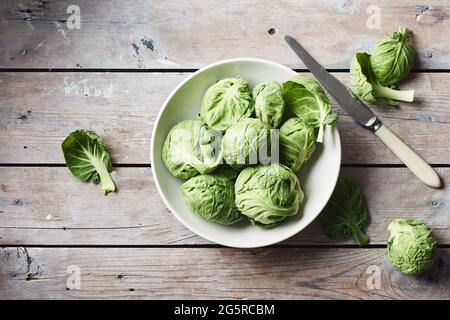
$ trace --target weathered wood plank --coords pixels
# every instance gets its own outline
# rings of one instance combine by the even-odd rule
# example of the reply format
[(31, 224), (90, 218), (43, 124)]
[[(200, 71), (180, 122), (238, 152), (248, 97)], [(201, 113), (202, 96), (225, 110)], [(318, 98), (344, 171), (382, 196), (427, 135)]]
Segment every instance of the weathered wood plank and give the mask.
[[(160, 199), (153, 181), (150, 168), (118, 168), (113, 174), (118, 187), (118, 192), (103, 196), (99, 186), (80, 182), (74, 178), (66, 168), (0, 167), (0, 244), (9, 245), (180, 245), (210, 244), (189, 231), (174, 218)], [(362, 188), (367, 199), (372, 219), (367, 232), (371, 239), (371, 244), (385, 244), (388, 237), (387, 226), (395, 217), (413, 217), (421, 219), (431, 227), (440, 244), (450, 244), (450, 219), (448, 213), (450, 202), (450, 189), (435, 190), (427, 187), (405, 168), (344, 168), (343, 170), (356, 180)], [(289, 245), (325, 245), (354, 244), (354, 240), (342, 241), (330, 239), (324, 234), (316, 221), (299, 234), (282, 244)], [(438, 171), (447, 185), (450, 181), (450, 168), (439, 168)]]
[[(0, 67), (7, 68), (196, 68), (221, 59), (240, 56), (266, 58), (298, 68), (302, 66), (283, 40), (283, 36), (288, 33), (297, 38), (328, 68), (348, 68), (351, 57), (358, 50), (370, 50), (381, 36), (397, 30), (400, 25), (407, 26), (413, 30), (418, 51), (416, 68), (450, 68), (450, 45), (447, 32), (450, 28), (449, 3), (445, 0), (431, 0), (422, 5), (409, 0), (397, 1), (383, 0), (375, 2), (368, 0), (336, 1), (332, 0), (316, 1), (313, 6), (310, 1), (262, 1), (258, 0), (244, 1), (173, 1), (117, 0), (113, 1), (85, 0), (71, 1), (2, 0), (0, 4), (0, 27), (2, 31), (0, 42)], [(69, 29), (67, 19), (72, 26), (71, 13), (67, 13), (68, 6), (76, 4), (80, 9), (80, 29)], [(375, 11), (380, 13), (379, 28), (367, 27)]]
[[(63, 156), (60, 150), (60, 144), (69, 132), (83, 127), (95, 130), (103, 137), (110, 149), (114, 163), (149, 163), (151, 131), (157, 114), (166, 98), (174, 87), (190, 74), (164, 73), (0, 73), (0, 163), (63, 163)], [(398, 108), (383, 106), (373, 106), (374, 111), (402, 138), (421, 154), (428, 162), (438, 164), (448, 164), (450, 157), (450, 73), (420, 73), (412, 75), (404, 87), (416, 89), (416, 102), (409, 104), (403, 104)], [(334, 107), (341, 116), (338, 126), (341, 134), (343, 150), (343, 164), (375, 164), (400, 163), (398, 159), (371, 133), (361, 128), (351, 119), (333, 102)], [(348, 84), (348, 73), (338, 73), (335, 75)]]
[[(121, 248), (85, 249), (73, 248), (19, 248), (1, 248), (0, 255), (0, 299), (73, 299), (88, 298), (93, 299), (142, 298), (165, 299), (444, 299), (450, 299), (449, 280), (450, 249), (439, 249), (437, 263), (423, 275), (415, 277), (404, 276), (392, 268), (387, 259), (385, 249), (278, 249), (238, 250), (222, 248)], [(72, 280), (78, 281), (77, 274), (81, 275), (78, 289)], [(373, 279), (379, 273), (379, 286)]]

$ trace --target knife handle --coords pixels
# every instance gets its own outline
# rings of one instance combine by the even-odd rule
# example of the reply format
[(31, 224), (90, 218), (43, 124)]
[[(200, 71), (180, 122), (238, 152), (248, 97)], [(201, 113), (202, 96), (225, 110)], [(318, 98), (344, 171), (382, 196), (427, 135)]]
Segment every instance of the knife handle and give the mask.
[(441, 179), (435, 170), (423, 159), (405, 143), (386, 127), (382, 124), (375, 132), (375, 134), (407, 167), (421, 180), (427, 185), (433, 188), (441, 188)]

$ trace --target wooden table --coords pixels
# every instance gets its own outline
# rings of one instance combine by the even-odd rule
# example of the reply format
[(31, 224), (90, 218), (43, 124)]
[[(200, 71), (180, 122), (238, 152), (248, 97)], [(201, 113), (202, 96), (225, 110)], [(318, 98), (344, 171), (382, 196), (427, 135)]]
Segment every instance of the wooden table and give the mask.
[[(297, 38), (329, 69), (347, 84), (349, 63), (355, 51), (371, 49), (379, 38), (403, 25), (413, 30), (418, 54), (414, 71), (403, 87), (416, 89), (416, 102), (397, 107), (373, 106), (373, 110), (401, 137), (433, 165), (447, 185), (450, 179), (450, 1), (431, 0), (420, 6), (417, 1), (367, 0), (293, 1), (181, 1), (134, 1), (66, 0), (62, 1), (2, 0), (0, 4), (0, 243), (0, 299), (37, 298), (182, 298), (345, 299), (449, 298), (450, 240), (450, 192), (448, 188), (434, 190), (422, 184), (369, 132), (362, 129), (334, 104), (340, 118), (337, 125), (341, 133), (343, 153), (342, 170), (359, 182), (368, 200), (372, 221), (367, 231), (371, 238), (371, 244), (360, 248), (351, 241), (338, 241), (327, 238), (315, 222), (297, 236), (274, 247), (249, 250), (226, 248), (212, 244), (190, 232), (174, 218), (158, 196), (150, 169), (150, 141), (153, 122), (164, 100), (175, 86), (198, 68), (217, 60), (234, 57), (256, 57), (274, 60), (305, 73), (305, 68), (282, 40), (286, 32)], [(396, 217), (419, 217), (432, 228), (439, 243), (438, 260), (431, 270), (418, 277), (403, 276), (392, 268), (386, 258), (387, 224)], [(78, 128), (89, 128), (99, 133), (110, 148), (115, 169), (113, 176), (120, 190), (103, 197), (98, 186), (78, 182), (65, 167), (60, 145), (67, 134)], [(379, 7), (381, 29), (368, 29), (367, 20)], [(80, 7), (81, 29), (68, 29), (76, 24), (69, 4)], [(379, 287), (372, 279), (379, 274)]]

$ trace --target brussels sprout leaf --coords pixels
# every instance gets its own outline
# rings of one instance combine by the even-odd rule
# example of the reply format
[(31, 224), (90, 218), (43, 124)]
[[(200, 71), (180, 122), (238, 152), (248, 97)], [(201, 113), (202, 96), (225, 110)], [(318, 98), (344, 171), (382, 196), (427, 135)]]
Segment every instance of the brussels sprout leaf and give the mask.
[(340, 239), (347, 239), (353, 236), (358, 244), (362, 245), (368, 243), (370, 239), (362, 230), (369, 222), (369, 214), (366, 202), (361, 191), (355, 183), (342, 174), (340, 174), (334, 191), (329, 201), (319, 217), (322, 228), (329, 237)]
[(106, 147), (99, 136), (95, 132), (86, 130), (78, 130), (73, 132), (63, 141), (62, 148), (67, 166), (72, 173), (74, 175), (82, 181), (91, 181), (96, 184), (100, 182), (103, 190), (106, 195), (109, 192), (115, 191), (115, 185), (110, 175), (112, 167), (110, 156)]
[(317, 142), (323, 142), (324, 130), (324, 126), (333, 124), (338, 119), (337, 114), (332, 112), (328, 98), (321, 86), (316, 81), (304, 76), (296, 76), (283, 84), (285, 103), (292, 112), (309, 126), (315, 128), (319, 128), (317, 139)]

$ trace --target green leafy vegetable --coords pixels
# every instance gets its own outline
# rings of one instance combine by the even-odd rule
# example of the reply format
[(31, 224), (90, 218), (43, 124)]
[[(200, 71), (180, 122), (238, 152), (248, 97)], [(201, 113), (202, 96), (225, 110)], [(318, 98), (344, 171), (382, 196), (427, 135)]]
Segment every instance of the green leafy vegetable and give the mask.
[(287, 217), (297, 214), (299, 207), (303, 200), (304, 196), (297, 177), (289, 168), (279, 164), (271, 164), (269, 165), (261, 165), (253, 167), (247, 167), (240, 173), (235, 183), (236, 205), (239, 211), (248, 217), (253, 224), (260, 227), (268, 228), (276, 226)]
[(202, 100), (200, 116), (207, 125), (215, 130), (224, 131), (241, 119), (250, 117), (254, 111), (254, 104), (248, 84), (249, 83), (245, 80), (239, 77), (235, 78), (228, 78), (218, 81), (207, 89)]
[(190, 208), (199, 215), (208, 220), (217, 223), (227, 225), (233, 224), (240, 220), (242, 216), (235, 206), (234, 186), (231, 180), (224, 175), (212, 173), (214, 174), (209, 174), (196, 176), (183, 183), (181, 187), (185, 201)]
[(221, 143), (223, 156), (227, 164), (231, 165), (235, 169), (239, 170), (249, 165), (264, 162), (266, 158), (261, 157), (265, 156), (269, 153), (270, 143), (270, 129), (268, 125), (258, 119), (247, 118), (241, 120), (229, 128), (224, 135)]
[(384, 98), (391, 100), (413, 102), (414, 90), (406, 90), (402, 91), (393, 89), (389, 87), (381, 85), (374, 76), (371, 68), (370, 59), (370, 54), (359, 52), (355, 54), (355, 55), (351, 64), (350, 72), (351, 82), (355, 93), (366, 101), (369, 102), (374, 102), (379, 98)]
[(62, 142), (62, 149), (66, 164), (73, 175), (83, 181), (91, 181), (96, 184), (100, 182), (104, 194), (115, 191), (116, 187), (110, 175), (113, 169), (108, 151), (106, 147), (99, 136), (93, 131), (81, 129), (73, 132)]
[(253, 90), (253, 97), (255, 100), (255, 108), (256, 118), (257, 118), (266, 123), (272, 128), (278, 128), (282, 120), (285, 107), (283, 97), (283, 89), (281, 85), (275, 81), (267, 83), (261, 83), (256, 86)]
[(332, 125), (338, 118), (336, 113), (332, 112), (328, 98), (321, 86), (316, 81), (304, 76), (296, 76), (283, 84), (284, 93), (284, 97), (286, 105), (292, 112), (309, 126), (315, 128), (319, 128), (317, 139), (317, 142), (323, 142), (324, 130), (325, 125)]
[(415, 219), (395, 219), (390, 224), (388, 228), (391, 234), (387, 243), (388, 257), (393, 266), (403, 273), (409, 275), (413, 275), (418, 274), (428, 269), (432, 266), (436, 256), (436, 247), (437, 243), (433, 236), (429, 227), (419, 220)]
[(313, 128), (309, 127), (299, 118), (290, 118), (281, 126), (279, 139), (280, 143), (280, 162), (288, 167), (294, 172), (299, 170), (303, 163), (307, 161), (311, 157), (315, 150), (316, 146), (315, 135), (315, 131)]
[(220, 135), (215, 131), (210, 129), (200, 120), (185, 120), (175, 125), (170, 131), (164, 143), (162, 151), (162, 157), (166, 167), (175, 177), (183, 179), (188, 179), (198, 174), (210, 173), (218, 166), (221, 160), (220, 145)]
[(226, 177), (232, 181), (234, 183), (237, 178), (239, 174), (239, 171), (230, 166), (226, 164), (221, 164), (214, 172), (215, 175), (222, 175)]
[(333, 238), (342, 239), (347, 239), (353, 236), (358, 244), (362, 245), (367, 243), (371, 240), (362, 230), (369, 222), (369, 214), (366, 202), (362, 193), (356, 184), (343, 174), (340, 174), (334, 191), (329, 201), (319, 217), (321, 226), (327, 235)]
[(394, 32), (393, 36), (388, 36), (379, 41), (374, 50), (370, 58), (370, 62), (373, 73), (379, 84), (386, 86), (390, 86), (395, 84), (407, 76), (411, 70), (413, 66), (415, 54), (415, 50), (412, 44), (411, 37), (411, 31), (404, 27), (400, 27), (398, 32)]

